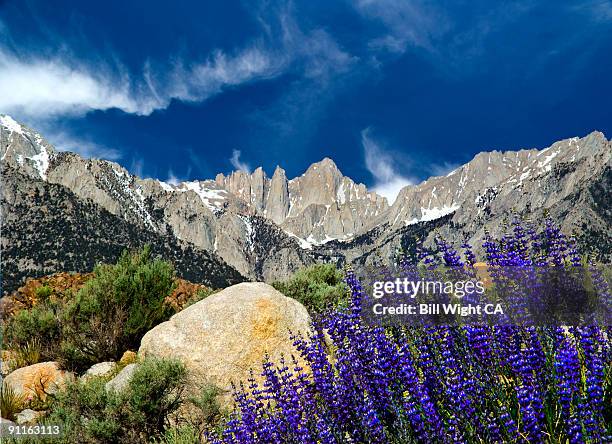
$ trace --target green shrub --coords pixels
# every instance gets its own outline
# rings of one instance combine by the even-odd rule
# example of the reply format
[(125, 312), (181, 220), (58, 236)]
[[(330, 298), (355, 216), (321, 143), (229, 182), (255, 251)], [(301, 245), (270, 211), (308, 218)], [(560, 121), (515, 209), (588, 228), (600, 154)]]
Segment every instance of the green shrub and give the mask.
[(286, 281), (276, 282), (272, 284), (275, 288), (287, 296), (296, 299), (301, 303), (312, 313), (317, 313), (329, 308), (336, 307), (343, 305), (348, 301), (348, 289), (343, 280), (343, 273), (332, 264), (316, 264), (299, 271)]
[(200, 418), (205, 425), (213, 426), (219, 422), (222, 417), (221, 407), (218, 401), (218, 397), (221, 391), (218, 387), (210, 385), (203, 388), (200, 393), (199, 396), (190, 398), (190, 402), (198, 409)]
[(194, 426), (188, 425), (182, 425), (182, 426), (175, 428), (168, 429), (164, 434), (163, 437), (158, 440), (153, 441), (154, 444), (195, 444), (201, 442), (200, 435), (198, 431)]
[(32, 309), (19, 311), (2, 326), (4, 347), (16, 353), (22, 363), (28, 365), (35, 360), (44, 361), (50, 360), (57, 361), (65, 368), (79, 372), (98, 362), (109, 360), (117, 361), (125, 350), (138, 348), (140, 340), (145, 333), (160, 322), (167, 320), (174, 310), (163, 301), (174, 289), (174, 271), (170, 263), (152, 258), (150, 248), (146, 247), (139, 252), (131, 253), (125, 251), (115, 265), (98, 265), (94, 271), (94, 275), (77, 294), (68, 293), (61, 298), (50, 298), (51, 289), (44, 286), (37, 290), (38, 302)]
[(20, 412), (24, 409), (25, 401), (24, 397), (17, 394), (10, 386), (3, 382), (0, 388), (0, 415), (2, 418), (14, 421), (16, 414)]
[(139, 364), (126, 389), (121, 392), (106, 391), (104, 378), (93, 378), (85, 382), (77, 381), (68, 385), (55, 396), (49, 408), (49, 413), (44, 422), (52, 424), (61, 424), (65, 433), (63, 439), (68, 443), (147, 443), (154, 439), (163, 437), (168, 429), (171, 418), (183, 401), (182, 395), (186, 376), (186, 369), (179, 361), (148, 359)]
[(61, 320), (62, 328), (61, 362), (64, 367), (74, 370), (81, 371), (98, 362), (108, 360), (118, 360), (125, 350), (138, 348), (140, 340), (145, 333), (160, 322), (167, 320), (172, 313), (172, 309), (163, 301), (174, 289), (174, 271), (171, 264), (162, 260), (152, 259), (149, 247), (145, 247), (142, 251), (135, 253), (124, 252), (116, 265), (99, 265), (94, 270), (94, 276), (77, 294), (75, 298), (67, 303), (63, 311)]
[(48, 286), (44, 285), (39, 287), (35, 290), (35, 291), (38, 303), (39, 302), (48, 300), (51, 294), (52, 294), (52, 289)]
[(189, 402), (193, 408), (192, 411), (194, 412), (189, 419), (192, 427), (199, 432), (200, 435), (205, 435), (214, 432), (218, 434), (222, 432), (225, 425), (229, 419), (230, 411), (222, 408), (219, 402), (219, 396), (223, 390), (213, 385), (207, 385), (201, 389), (197, 396), (189, 398)]
[[(16, 353), (19, 362), (15, 363), (17, 368), (28, 364), (35, 360), (41, 361), (54, 360), (57, 356), (58, 346), (61, 339), (60, 313), (61, 309), (60, 303), (56, 301), (44, 300), (37, 304), (29, 310), (22, 310), (18, 312), (3, 325), (4, 347)], [(38, 357), (33, 356), (38, 352)]]
[(181, 362), (173, 360), (167, 360), (149, 359), (140, 364), (130, 380), (129, 389), (123, 396), (128, 415), (144, 430), (152, 430), (161, 431), (167, 423), (170, 414), (176, 411), (183, 401), (183, 389), (186, 379), (186, 370)]
[(13, 350), (14, 354), (10, 363), (11, 369), (17, 369), (42, 362), (42, 350), (40, 338), (33, 338), (26, 343), (23, 347)]

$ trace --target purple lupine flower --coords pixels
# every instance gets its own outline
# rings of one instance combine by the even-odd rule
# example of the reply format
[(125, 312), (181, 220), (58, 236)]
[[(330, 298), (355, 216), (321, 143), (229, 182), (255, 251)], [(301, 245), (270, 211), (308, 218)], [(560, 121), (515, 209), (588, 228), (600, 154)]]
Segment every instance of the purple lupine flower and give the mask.
[(593, 326), (586, 326), (577, 329), (577, 333), (584, 358), (584, 365), (586, 372), (585, 384), (586, 386), (586, 402), (587, 412), (584, 423), (586, 432), (592, 437), (600, 436), (604, 431), (600, 424), (604, 407), (603, 402), (604, 364), (601, 357), (601, 351), (598, 345), (598, 335), (597, 328)]
[(466, 240), (461, 246), (464, 252), (465, 261), (467, 265), (472, 266), (477, 262), (476, 256), (473, 252), (472, 246)]
[(460, 256), (455, 249), (452, 248), (450, 244), (445, 241), (441, 238), (436, 238), (435, 240), (438, 250), (441, 255), (445, 265), (453, 267), (454, 266), (459, 266), (463, 265)]
[(555, 368), (557, 383), (557, 388), (561, 410), (569, 439), (573, 443), (582, 442), (582, 429), (579, 416), (577, 412), (579, 406), (574, 399), (580, 397), (579, 389), (580, 381), (580, 365), (577, 351), (568, 337), (562, 328), (558, 328), (557, 335), (560, 339), (559, 348), (555, 362)]

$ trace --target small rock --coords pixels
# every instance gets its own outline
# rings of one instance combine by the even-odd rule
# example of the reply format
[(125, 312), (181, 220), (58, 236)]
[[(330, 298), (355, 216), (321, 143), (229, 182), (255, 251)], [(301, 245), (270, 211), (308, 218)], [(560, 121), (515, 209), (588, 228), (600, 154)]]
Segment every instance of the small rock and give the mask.
[(7, 427), (16, 425), (14, 422), (4, 418), (0, 417), (0, 436), (5, 436), (3, 435), (8, 434)]
[(85, 381), (90, 379), (93, 377), (102, 377), (110, 375), (116, 368), (117, 364), (111, 361), (107, 361), (109, 362), (104, 362), (98, 363), (89, 368), (86, 372), (81, 379)]
[(128, 385), (131, 378), (138, 366), (138, 364), (129, 364), (124, 368), (111, 380), (105, 384), (105, 389), (108, 391), (114, 390), (112, 391), (120, 392), (124, 390)]
[(72, 373), (59, 369), (57, 362), (44, 362), (17, 369), (9, 374), (4, 380), (15, 392), (18, 395), (24, 396), (28, 400), (39, 398), (44, 401), (48, 394), (52, 394), (69, 381), (75, 379)]
[(30, 425), (35, 424), (40, 417), (44, 416), (44, 412), (36, 411), (30, 409), (26, 409), (16, 415), (16, 421), (18, 425)]
[(137, 362), (137, 353), (133, 351), (127, 350), (129, 351), (124, 352), (119, 362), (119, 364), (124, 365), (132, 364)]

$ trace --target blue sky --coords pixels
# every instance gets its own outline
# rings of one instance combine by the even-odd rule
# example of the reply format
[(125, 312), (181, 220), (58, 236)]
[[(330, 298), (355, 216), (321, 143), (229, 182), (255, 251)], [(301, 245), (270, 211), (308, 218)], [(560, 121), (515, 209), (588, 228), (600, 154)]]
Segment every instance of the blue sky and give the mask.
[(309, 164), (326, 156), (333, 158), (344, 173), (392, 197), (400, 186), (444, 173), (483, 150), (543, 147), (557, 140), (600, 130), (611, 137), (612, 61), (612, 1), (409, 1), (385, 0), (197, 2), (113, 1), (0, 1), (0, 113), (7, 113), (42, 132), (60, 148), (118, 161), (136, 174), (168, 180), (211, 178), (217, 173), (262, 166), (270, 174), (279, 163), (291, 177), (301, 174)]

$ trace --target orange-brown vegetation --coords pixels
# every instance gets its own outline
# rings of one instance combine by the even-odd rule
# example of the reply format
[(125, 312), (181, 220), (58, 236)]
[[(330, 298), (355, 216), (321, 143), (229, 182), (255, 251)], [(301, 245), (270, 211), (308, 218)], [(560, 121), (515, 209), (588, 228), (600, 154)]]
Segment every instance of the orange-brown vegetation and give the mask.
[[(39, 278), (29, 278), (24, 285), (11, 294), (1, 299), (0, 300), (0, 318), (5, 319), (11, 316), (19, 310), (32, 308), (38, 302), (40, 289), (46, 286), (49, 290), (49, 297), (54, 299), (63, 298), (70, 294), (78, 292), (85, 284), (90, 279), (95, 275), (92, 273), (77, 273), (61, 272)], [(183, 309), (187, 303), (201, 291), (205, 291), (209, 288), (202, 284), (193, 283), (178, 277), (175, 282), (176, 286), (173, 292), (166, 298), (166, 302), (177, 311)]]

